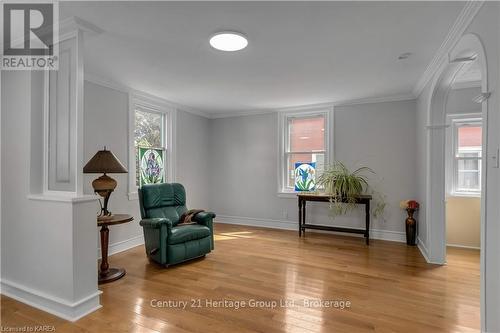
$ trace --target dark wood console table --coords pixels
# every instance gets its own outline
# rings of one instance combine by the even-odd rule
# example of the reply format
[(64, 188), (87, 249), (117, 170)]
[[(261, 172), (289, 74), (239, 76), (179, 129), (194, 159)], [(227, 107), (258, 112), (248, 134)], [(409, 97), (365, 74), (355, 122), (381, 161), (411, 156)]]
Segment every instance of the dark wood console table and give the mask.
[(372, 199), (372, 195), (361, 195), (356, 198), (356, 204), (360, 204), (365, 205), (365, 229), (358, 229), (341, 227), (325, 226), (309, 224), (306, 223), (306, 201), (321, 202), (329, 202), (331, 197), (331, 196), (325, 194), (311, 193), (297, 193), (298, 200), (299, 218), (299, 238), (304, 234), (306, 228), (312, 229), (360, 234), (363, 234), (367, 245), (369, 245), (370, 212), (370, 202)]
[(109, 231), (108, 226), (113, 225), (125, 223), (129, 222), (133, 220), (133, 216), (126, 214), (114, 214), (111, 218), (107, 220), (97, 221), (97, 225), (101, 227), (100, 233), (101, 239), (101, 253), (102, 257), (98, 277), (98, 283), (100, 284), (117, 280), (124, 276), (126, 273), (125, 269), (121, 268), (110, 268), (108, 262), (108, 253)]

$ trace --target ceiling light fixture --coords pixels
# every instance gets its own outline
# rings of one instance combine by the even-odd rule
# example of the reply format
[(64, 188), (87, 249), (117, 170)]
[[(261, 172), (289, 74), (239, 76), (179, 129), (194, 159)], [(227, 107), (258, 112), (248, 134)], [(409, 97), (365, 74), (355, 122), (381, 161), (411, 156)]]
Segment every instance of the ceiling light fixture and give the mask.
[(243, 49), (247, 47), (248, 43), (246, 36), (240, 33), (231, 31), (222, 31), (224, 32), (219, 32), (213, 35), (210, 39), (210, 45), (214, 48), (218, 50), (225, 51), (238, 51)]

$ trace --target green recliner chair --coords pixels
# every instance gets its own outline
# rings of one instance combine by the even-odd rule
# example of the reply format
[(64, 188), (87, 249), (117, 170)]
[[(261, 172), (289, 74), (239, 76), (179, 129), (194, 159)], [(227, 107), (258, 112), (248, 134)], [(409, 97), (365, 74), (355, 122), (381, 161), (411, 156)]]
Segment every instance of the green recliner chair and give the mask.
[(152, 260), (162, 265), (167, 266), (203, 256), (214, 249), (213, 228), (213, 221), (215, 214), (211, 212), (201, 212), (195, 215), (192, 219), (196, 224), (178, 226), (180, 216), (187, 211), (185, 190), (182, 184), (175, 183), (165, 183), (161, 184), (146, 185), (138, 190), (141, 216), (140, 224), (143, 228), (147, 256)]

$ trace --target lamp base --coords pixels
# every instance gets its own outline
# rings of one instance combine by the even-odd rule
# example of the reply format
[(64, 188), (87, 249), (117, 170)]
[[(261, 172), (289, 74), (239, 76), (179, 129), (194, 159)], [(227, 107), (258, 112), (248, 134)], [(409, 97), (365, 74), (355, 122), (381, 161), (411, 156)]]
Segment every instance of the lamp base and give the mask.
[[(110, 177), (105, 174), (103, 174), (103, 175), (93, 181), (92, 184), (94, 191), (104, 197), (105, 195), (108, 191), (112, 191), (116, 188), (117, 184), (116, 180)], [(103, 194), (99, 193), (103, 191)]]
[(95, 193), (99, 194), (104, 200), (104, 202), (101, 206), (101, 212), (96, 219), (101, 222), (103, 221), (107, 221), (113, 218), (113, 215), (108, 210), (108, 202), (111, 194), (116, 187), (117, 183), (114, 179), (110, 177), (104, 174), (92, 182)]

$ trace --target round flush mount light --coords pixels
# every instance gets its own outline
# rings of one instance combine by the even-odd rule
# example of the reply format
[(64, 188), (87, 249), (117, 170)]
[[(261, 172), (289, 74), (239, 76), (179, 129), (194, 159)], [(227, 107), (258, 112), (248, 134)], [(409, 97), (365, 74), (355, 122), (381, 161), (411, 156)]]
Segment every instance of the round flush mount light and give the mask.
[(248, 43), (246, 36), (240, 33), (231, 31), (222, 31), (224, 32), (219, 32), (213, 35), (210, 39), (210, 45), (214, 48), (221, 51), (238, 51), (243, 49), (247, 47)]

